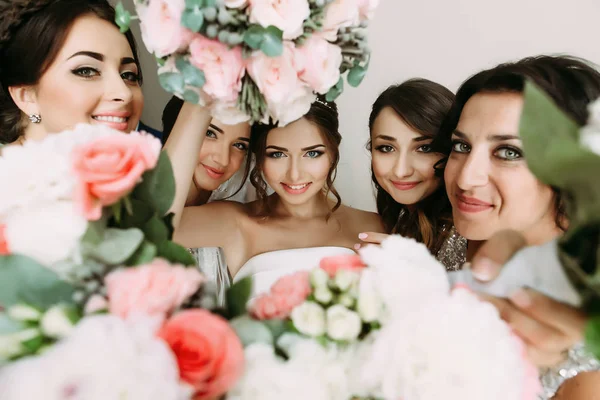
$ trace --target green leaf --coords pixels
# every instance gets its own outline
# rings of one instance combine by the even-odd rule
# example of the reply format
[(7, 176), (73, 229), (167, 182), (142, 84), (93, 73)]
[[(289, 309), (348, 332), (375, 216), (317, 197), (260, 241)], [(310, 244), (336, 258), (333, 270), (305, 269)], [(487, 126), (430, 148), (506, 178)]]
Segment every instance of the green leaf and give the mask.
[(19, 303), (26, 304), (41, 309), (45, 309), (57, 303), (71, 303), (74, 290), (72, 286), (63, 280), (54, 272), (44, 267), (34, 260), (24, 256), (14, 255), (0, 257), (0, 306), (6, 308)]
[(99, 244), (103, 241), (104, 237), (104, 233), (106, 229), (106, 221), (103, 219), (96, 221), (92, 221), (88, 222), (87, 230), (86, 231), (82, 238), (82, 243), (86, 245), (94, 246)]
[(194, 266), (196, 262), (193, 256), (183, 247), (171, 241), (166, 241), (159, 244), (157, 248), (157, 252), (158, 256), (166, 259), (172, 263), (177, 263), (182, 264), (186, 266)]
[(265, 29), (259, 25), (256, 24), (252, 25), (245, 31), (244, 36), (244, 41), (248, 46), (254, 50), (258, 50), (261, 46), (263, 40)]
[(16, 333), (21, 331), (26, 328), (23, 322), (16, 321), (7, 316), (5, 313), (0, 313), (0, 336)]
[(124, 229), (118, 229), (110, 228), (106, 230), (103, 242), (91, 250), (91, 255), (100, 261), (112, 266), (122, 264), (134, 254), (144, 239), (144, 235), (142, 231), (136, 228)]
[(585, 330), (585, 341), (586, 347), (596, 358), (600, 358), (600, 317), (595, 317), (590, 319), (586, 325)]
[(357, 87), (361, 84), (364, 79), (366, 75), (367, 70), (365, 67), (359, 66), (355, 66), (348, 72), (347, 79), (348, 83), (353, 87)]
[(287, 331), (288, 331), (289, 326), (288, 321), (283, 320), (279, 319), (274, 319), (276, 320), (268, 320), (262, 321), (267, 327), (270, 331), (274, 338), (277, 339)]
[(161, 67), (163, 67), (166, 63), (166, 59), (162, 57), (156, 57), (156, 61), (158, 66)]
[(117, 223), (118, 224), (119, 224), (121, 220), (121, 216), (122, 206), (121, 202), (118, 202), (112, 205), (113, 215), (114, 218)]
[(181, 25), (189, 29), (194, 32), (199, 32), (202, 27), (204, 23), (204, 15), (199, 7), (195, 7), (191, 9), (186, 9), (183, 13), (181, 17)]
[(121, 1), (119, 2), (115, 8), (115, 14), (116, 12), (115, 20), (116, 24), (120, 29), (121, 33), (126, 33), (129, 29), (132, 17), (130, 12), (126, 11)]
[(340, 77), (337, 84), (329, 90), (327, 94), (326, 95), (326, 99), (328, 102), (332, 102), (336, 100), (341, 94), (343, 91), (344, 86), (343, 82), (344, 82), (342, 77)]
[(186, 0), (185, 3), (185, 5), (187, 9), (200, 8), (204, 7), (205, 4), (204, 0)]
[(168, 212), (175, 197), (175, 183), (172, 166), (167, 153), (163, 151), (161, 154), (156, 168), (143, 174), (142, 181), (134, 190), (134, 198), (142, 201), (154, 209), (160, 215), (164, 215)]
[(274, 339), (272, 333), (266, 325), (260, 321), (254, 320), (247, 315), (243, 315), (230, 321), (230, 325), (234, 330), (240, 339), (244, 347), (254, 343), (265, 343), (270, 345), (274, 344)]
[(236, 317), (246, 313), (246, 306), (251, 296), (253, 283), (251, 277), (247, 277), (233, 284), (228, 290), (226, 294), (226, 302), (227, 308), (231, 317)]
[(196, 87), (201, 88), (205, 85), (205, 77), (204, 72), (200, 70), (191, 64), (188, 59), (178, 56), (175, 61), (177, 69), (182, 73), (186, 84)]
[(121, 222), (117, 227), (123, 228), (142, 227), (155, 213), (153, 208), (144, 202), (133, 197), (131, 198), (132, 214), (124, 214), (122, 218)]
[(148, 241), (144, 241), (140, 247), (136, 251), (127, 261), (125, 264), (129, 266), (133, 266), (147, 264), (156, 258), (157, 254), (157, 247), (152, 243)]
[(181, 93), (184, 89), (185, 85), (185, 81), (183, 76), (179, 73), (171, 72), (165, 72), (158, 75), (160, 85), (168, 92), (173, 93)]
[(187, 102), (193, 104), (197, 104), (200, 102), (200, 98), (199, 94), (192, 90), (186, 90), (183, 95), (183, 99)]
[(153, 216), (143, 225), (142, 230), (144, 233), (147, 240), (155, 244), (159, 244), (170, 239), (169, 235), (169, 231), (163, 220), (155, 216)]
[(280, 56), (283, 52), (283, 32), (278, 28), (274, 26), (269, 26), (264, 30), (262, 40), (260, 46), (260, 50), (265, 54), (270, 57), (276, 57)]

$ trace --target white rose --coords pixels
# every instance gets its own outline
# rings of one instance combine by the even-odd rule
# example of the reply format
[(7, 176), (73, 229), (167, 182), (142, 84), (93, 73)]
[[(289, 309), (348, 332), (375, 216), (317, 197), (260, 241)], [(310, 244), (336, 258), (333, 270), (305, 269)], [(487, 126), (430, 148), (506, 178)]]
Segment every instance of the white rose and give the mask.
[(327, 335), (334, 340), (347, 341), (355, 340), (361, 332), (362, 326), (362, 322), (360, 317), (357, 313), (352, 311), (341, 305), (336, 305), (327, 309)]
[(212, 116), (217, 119), (224, 124), (229, 125), (236, 125), (245, 122), (249, 121), (250, 117), (238, 108), (235, 102), (230, 103), (218, 102), (213, 103), (210, 109)]
[(321, 268), (314, 268), (310, 273), (310, 280), (312, 285), (316, 288), (323, 287), (327, 287), (328, 281), (329, 281), (329, 277), (326, 271)]
[(594, 126), (587, 126), (581, 129), (580, 137), (580, 141), (581, 145), (597, 155), (600, 155), (600, 127)]
[(71, 308), (61, 305), (56, 305), (45, 312), (41, 320), (40, 327), (45, 335), (53, 338), (60, 339), (69, 336), (74, 328), (76, 320), (75, 312)]
[(334, 280), (335, 284), (340, 290), (344, 292), (349, 290), (355, 283), (359, 281), (360, 278), (359, 275), (355, 272), (344, 269), (340, 269), (336, 274)]
[(298, 38), (303, 32), (303, 23), (310, 15), (310, 8), (307, 0), (250, 0), (250, 22), (259, 24), (264, 27), (272, 25), (283, 31), (283, 38), (288, 40)]
[(25, 329), (25, 330), (10, 334), (0, 335), (0, 366), (3, 360), (4, 361), (21, 354), (23, 347), (21, 343), (34, 339), (41, 336), (40, 331), (36, 328)]
[(50, 267), (55, 263), (75, 257), (79, 254), (79, 248), (80, 240), (87, 228), (87, 220), (78, 213), (74, 203), (70, 201), (58, 201), (58, 202), (42, 204), (24, 209), (16, 209), (4, 218), (5, 230), (5, 236), (10, 248), (11, 253), (26, 255), (46, 266)]
[(325, 311), (319, 304), (309, 301), (307, 301), (294, 309), (291, 314), (291, 318), (294, 325), (298, 331), (306, 335), (314, 337), (320, 336), (325, 333), (326, 322)]
[(311, 89), (299, 83), (299, 86), (289, 94), (287, 101), (280, 103), (269, 103), (269, 111), (272, 117), (277, 121), (279, 126), (282, 127), (287, 125), (301, 118), (307, 114), (316, 98), (316, 96)]
[(299, 75), (300, 79), (312, 88), (316, 92), (322, 94), (326, 94), (333, 86), (337, 84), (340, 77), (340, 66), (342, 62), (342, 51), (340, 47), (332, 44), (320, 36), (312, 35), (301, 47), (297, 48), (298, 56), (302, 61), (302, 69)]
[(8, 310), (8, 316), (12, 319), (16, 321), (38, 321), (42, 315), (40, 311), (35, 308), (25, 304), (18, 304), (11, 306)]
[(327, 304), (331, 302), (333, 298), (333, 293), (326, 287), (328, 286), (319, 286), (314, 290), (313, 295), (318, 302), (323, 304)]
[(234, 9), (241, 8), (245, 7), (248, 3), (248, 0), (224, 0), (224, 5), (228, 8)]
[(374, 286), (374, 283), (370, 274), (371, 271), (364, 271), (364, 272), (360, 282), (358, 298), (357, 311), (364, 322), (374, 322), (379, 320), (381, 316), (383, 308), (383, 303)]
[(355, 302), (355, 298), (351, 295), (348, 293), (344, 293), (338, 297), (337, 302), (342, 305), (348, 308), (350, 308), (354, 306)]

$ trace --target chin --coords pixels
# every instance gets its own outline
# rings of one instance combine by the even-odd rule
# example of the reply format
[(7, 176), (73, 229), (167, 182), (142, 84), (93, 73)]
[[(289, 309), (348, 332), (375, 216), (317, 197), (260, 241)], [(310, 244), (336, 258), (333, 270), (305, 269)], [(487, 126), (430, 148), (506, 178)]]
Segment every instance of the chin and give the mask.
[(485, 241), (489, 239), (495, 232), (494, 230), (490, 229), (489, 225), (484, 227), (483, 224), (478, 224), (470, 223), (459, 221), (455, 221), (455, 227), (457, 232), (468, 240), (475, 241)]

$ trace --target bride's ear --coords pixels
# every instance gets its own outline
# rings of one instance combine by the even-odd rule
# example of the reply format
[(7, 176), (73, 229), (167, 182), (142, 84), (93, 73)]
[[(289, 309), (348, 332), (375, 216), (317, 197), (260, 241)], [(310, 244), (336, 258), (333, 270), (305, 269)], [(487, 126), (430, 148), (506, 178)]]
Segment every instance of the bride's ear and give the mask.
[(40, 113), (37, 101), (37, 98), (35, 90), (33, 86), (13, 86), (8, 88), (9, 93), (14, 102), (20, 110), (28, 116), (33, 115), (39, 115)]

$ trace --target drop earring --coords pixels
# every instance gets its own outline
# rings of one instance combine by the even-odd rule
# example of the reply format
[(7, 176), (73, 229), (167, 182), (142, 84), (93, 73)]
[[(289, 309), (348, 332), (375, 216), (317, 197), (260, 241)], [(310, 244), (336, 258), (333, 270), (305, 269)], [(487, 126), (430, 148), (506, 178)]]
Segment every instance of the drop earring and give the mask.
[(32, 114), (28, 117), (31, 122), (35, 124), (39, 124), (41, 121), (41, 116), (38, 114)]

